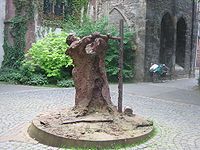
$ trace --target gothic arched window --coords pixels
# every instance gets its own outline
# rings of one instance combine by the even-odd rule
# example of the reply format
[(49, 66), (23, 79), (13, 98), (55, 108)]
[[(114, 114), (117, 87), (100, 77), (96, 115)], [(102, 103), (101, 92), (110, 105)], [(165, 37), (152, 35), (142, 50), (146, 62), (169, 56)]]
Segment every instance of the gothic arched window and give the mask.
[(72, 4), (71, 0), (63, 1), (65, 0), (55, 0), (57, 1), (49, 0), (44, 0), (43, 3), (43, 11), (44, 17), (47, 16), (49, 17), (47, 18), (58, 19), (71, 15), (72, 11)]
[(43, 13), (46, 15), (51, 14), (53, 11), (53, 2), (52, 2), (49, 0), (44, 0), (43, 7)]

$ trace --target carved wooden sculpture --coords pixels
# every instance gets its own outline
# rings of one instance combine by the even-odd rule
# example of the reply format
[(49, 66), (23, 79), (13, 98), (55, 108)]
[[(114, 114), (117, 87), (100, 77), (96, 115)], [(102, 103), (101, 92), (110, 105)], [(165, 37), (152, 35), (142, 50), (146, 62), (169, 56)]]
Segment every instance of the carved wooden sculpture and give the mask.
[(108, 82), (106, 74), (105, 65), (105, 56), (107, 48), (107, 43), (109, 39), (115, 39), (120, 40), (116, 37), (112, 37), (109, 35), (101, 35), (98, 33), (91, 34), (93, 35), (86, 36), (81, 39), (76, 38), (74, 35), (69, 35), (66, 40), (66, 42), (69, 46), (66, 52), (73, 59), (74, 67), (72, 74), (74, 79), (76, 92), (75, 101), (75, 105), (74, 109), (79, 115), (83, 115), (94, 112), (107, 112), (109, 113), (116, 112), (116, 107), (112, 104), (109, 89)]

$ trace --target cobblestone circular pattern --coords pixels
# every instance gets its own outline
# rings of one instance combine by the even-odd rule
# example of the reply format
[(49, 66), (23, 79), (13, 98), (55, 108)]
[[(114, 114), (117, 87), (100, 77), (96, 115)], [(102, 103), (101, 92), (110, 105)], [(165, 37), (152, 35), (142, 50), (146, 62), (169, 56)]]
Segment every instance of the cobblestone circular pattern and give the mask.
[[(196, 150), (200, 149), (200, 106), (172, 102), (168, 102), (160, 99), (153, 99), (134, 95), (130, 93), (124, 93), (124, 105), (131, 106), (136, 114), (139, 114), (154, 121), (156, 125), (157, 131), (157, 135), (153, 138), (147, 142), (137, 146), (129, 148), (131, 150)], [(29, 122), (38, 114), (43, 111), (51, 109), (57, 107), (62, 107), (64, 106), (69, 107), (73, 106), (74, 101), (68, 101), (68, 99), (74, 99), (74, 89), (62, 89), (56, 88), (52, 89), (44, 88), (40, 88), (38, 89), (34, 89), (22, 91), (10, 92), (4, 92), (0, 93), (0, 137), (19, 124)], [(12, 142), (4, 142), (0, 143), (0, 149), (3, 150), (46, 150), (44, 149), (51, 150), (57, 149), (59, 148), (50, 147), (40, 144), (31, 144), (20, 142), (10, 141)], [(117, 91), (111, 89), (112, 98), (115, 104), (117, 103)]]

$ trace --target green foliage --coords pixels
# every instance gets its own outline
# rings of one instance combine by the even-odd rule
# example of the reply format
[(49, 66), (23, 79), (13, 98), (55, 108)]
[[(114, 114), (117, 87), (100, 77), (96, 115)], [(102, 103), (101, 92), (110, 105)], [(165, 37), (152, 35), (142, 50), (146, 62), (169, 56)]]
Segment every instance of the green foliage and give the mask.
[[(133, 36), (128, 29), (125, 30), (124, 39), (124, 56), (123, 73), (123, 77), (125, 81), (128, 81), (133, 80), (134, 76), (134, 53), (132, 45)], [(117, 81), (118, 79), (118, 68), (119, 50), (119, 44), (117, 41), (111, 40), (109, 42), (109, 48), (107, 52), (106, 59), (106, 66), (108, 78), (112, 81)], [(119, 36), (117, 31), (113, 29), (111, 34), (115, 36)]]
[[(5, 54), (4, 55), (4, 60), (2, 64), (2, 67), (8, 68), (6, 67), (13, 68), (19, 68), (20, 64), (24, 57), (24, 53), (26, 41), (25, 37), (27, 30), (27, 23), (32, 19), (33, 19), (34, 12), (34, 8), (33, 1), (29, 0), (14, 0), (15, 8), (16, 8), (15, 13), (17, 15), (10, 19), (9, 22), (10, 26), (4, 31), (4, 44), (3, 46)], [(10, 40), (8, 40), (9, 34), (12, 38), (14, 43), (10, 43)]]
[[(22, 63), (22, 64), (17, 70), (15, 69), (6, 69), (4, 68), (1, 73), (0, 80), (1, 81), (9, 82), (12, 83), (16, 83), (32, 85), (44, 85), (49, 83), (53, 83), (53, 84), (57, 83), (57, 80), (60, 80), (67, 77), (71, 78), (71, 73), (66, 73), (66, 71), (71, 71), (72, 63), (72, 61), (70, 57), (65, 55), (65, 53), (67, 46), (65, 42), (67, 34), (63, 32), (59, 34), (52, 33), (48, 35), (44, 38), (36, 42), (28, 52), (26, 55), (25, 59)], [(60, 82), (59, 86), (70, 86), (73, 84), (72, 83), (68, 81), (67, 83), (63, 81), (63, 82), (64, 83)]]
[(22, 17), (14, 17), (11, 21), (12, 23), (11, 28), (9, 32), (12, 33), (13, 39), (14, 44), (12, 46), (8, 41), (8, 31), (5, 30), (4, 32), (5, 32), (4, 44), (3, 46), (5, 54), (4, 56), (4, 60), (2, 64), (3, 67), (17, 68), (20, 66), (20, 62), (22, 61), (24, 57), (25, 41), (25, 36), (27, 28), (24, 21)]
[(65, 80), (67, 79), (62, 79), (64, 80), (58, 81), (57, 86), (62, 87), (73, 87), (74, 85), (74, 81), (71, 79)]
[(73, 13), (76, 17), (76, 18), (80, 19), (80, 13), (82, 12), (80, 12), (83, 6), (85, 9), (87, 8), (88, 0), (72, 0), (72, 5), (74, 13), (73, 11)]
[(36, 85), (43, 85), (48, 84), (47, 78), (43, 75), (39, 74), (34, 74), (29, 72), (28, 74), (24, 72), (25, 71), (21, 69), (21, 70), (12, 69), (8, 68), (5, 68), (0, 70), (0, 81), (11, 83), (18, 84)]
[[(38, 60), (39, 61), (41, 61), (41, 64), (33, 64), (37, 61), (35, 58), (35, 62), (30, 60), (26, 58), (27, 62), (21, 66), (22, 63), (21, 63), (24, 59), (24, 52), (26, 45), (26, 35), (28, 23), (34, 19), (34, 15), (35, 7), (39, 10), (39, 14), (43, 12), (43, 2), (38, 0), (14, 0), (13, 3), (15, 6), (15, 16), (9, 20), (7, 20), (9, 27), (4, 30), (4, 46), (3, 44), (4, 52), (4, 60), (2, 64), (2, 68), (8, 68), (19, 69), (19, 68), (24, 71), (20, 72), (20, 73), (25, 74), (22, 79), (22, 83), (28, 82), (30, 78), (32, 73), (41, 73), (48, 76), (49, 77), (62, 78), (62, 75), (60, 75), (60, 68), (65, 68), (66, 66), (71, 64), (71, 59), (67, 58), (67, 60), (66, 57), (68, 56), (63, 55), (63, 50), (66, 50), (66, 46), (63, 41), (64, 38), (64, 42), (65, 41), (65, 37), (62, 39), (57, 39), (58, 41), (54, 41), (54, 43), (61, 44), (60, 46), (62, 47), (59, 52), (59, 47), (57, 47), (57, 53), (52, 50), (54, 52), (51, 54), (49, 54), (51, 50), (49, 52), (45, 51), (43, 54), (45, 55), (43, 60)], [(73, 10), (77, 10), (74, 13), (78, 14), (80, 20), (80, 12), (81, 8), (86, 6), (88, 1), (86, 0), (72, 0), (73, 8)], [(57, 20), (50, 20), (56, 23), (56, 28), (57, 26)], [(66, 0), (59, 0), (67, 3), (69, 2)], [(62, 40), (63, 44), (62, 44), (58, 42), (60, 40)], [(43, 61), (47, 58), (47, 63)], [(37, 58), (39, 59), (44, 56), (43, 55), (40, 57)], [(38, 55), (37, 54), (35, 55), (40, 56), (39, 52)], [(57, 1), (55, 0), (51, 0), (55, 2)], [(51, 39), (51, 42), (53, 42), (53, 39)], [(39, 51), (39, 47), (35, 46), (37, 47)], [(65, 48), (63, 49), (64, 45), (65, 46)], [(12, 38), (10, 41), (10, 37)], [(66, 64), (65, 58), (67, 62)], [(64, 21), (64, 17), (63, 20), (61, 21)], [(34, 49), (33, 52), (34, 54)], [(63, 73), (62, 71), (61, 74)]]
[(86, 17), (83, 17), (83, 20), (81, 24), (79, 22), (72, 20), (67, 21), (63, 26), (63, 30), (67, 32), (68, 33), (75, 33), (77, 36), (82, 37), (88, 35), (89, 35), (95, 32), (99, 32), (103, 34), (105, 34), (109, 31), (108, 30), (111, 32), (113, 28), (108, 27), (108, 20), (105, 18), (101, 20), (99, 20), (95, 22), (90, 19)]
[(19, 83), (19, 82), (22, 77), (22, 76), (19, 71), (11, 69), (5, 68), (6, 69), (1, 69), (0, 72), (0, 81), (9, 82), (7, 83), (12, 83), (16, 84)]
[(26, 59), (24, 62), (23, 66), (29, 66), (31, 72), (37, 72), (39, 70), (38, 72), (42, 72), (43, 70), (44, 72), (47, 76), (48, 77), (54, 77), (58, 79), (61, 77), (61, 68), (70, 66), (71, 64), (72, 66), (72, 60), (69, 56), (65, 55), (65, 53), (67, 46), (65, 42), (67, 34), (63, 32), (59, 34), (51, 33), (44, 38), (36, 42), (28, 52), (26, 55)]
[[(43, 11), (44, 6), (44, 2), (40, 0), (36, 0), (36, 5), (38, 12), (39, 17), (42, 18), (41, 21), (41, 23), (42, 25), (54, 28), (58, 27), (62, 27), (63, 23), (65, 23), (67, 19), (68, 20), (75, 20), (78, 22), (82, 21), (81, 20), (82, 13), (85, 14), (87, 13), (88, 0), (50, 0), (51, 4), (54, 5), (58, 2), (61, 3), (63, 3), (65, 8), (64, 10), (64, 14), (62, 16), (58, 16), (53, 13), (55, 12), (52, 12), (48, 14), (44, 14)], [(82, 8), (84, 8), (84, 12), (80, 12), (82, 11)]]
[(35, 0), (15, 0), (13, 1), (16, 9), (15, 12), (17, 17), (19, 16), (23, 17), (23, 19), (27, 20), (27, 21), (34, 18), (34, 14), (35, 8), (34, 10)]
[[(116, 28), (113, 27), (108, 25), (108, 20), (106, 19), (99, 20), (95, 22), (85, 17), (82, 24), (78, 24), (77, 22), (69, 21), (65, 24), (63, 28), (66, 32), (71, 33), (76, 33), (77, 36), (82, 37), (90, 34), (95, 32), (99, 32), (103, 34), (110, 34), (113, 36), (119, 36), (119, 33)], [(134, 76), (134, 53), (133, 46), (134, 35), (126, 27), (124, 37), (125, 35), (124, 42), (124, 63), (123, 76), (126, 81), (132, 80)], [(118, 64), (119, 48), (119, 44), (118, 42), (114, 40), (110, 40), (108, 44), (109, 46), (106, 57), (105, 62), (106, 60), (106, 64), (107, 74), (110, 81), (117, 81), (118, 79)]]
[(29, 79), (29, 80), (25, 82), (26, 84), (31, 85), (44, 85), (48, 84), (47, 77), (43, 76), (45, 75), (37, 74), (33, 74)]

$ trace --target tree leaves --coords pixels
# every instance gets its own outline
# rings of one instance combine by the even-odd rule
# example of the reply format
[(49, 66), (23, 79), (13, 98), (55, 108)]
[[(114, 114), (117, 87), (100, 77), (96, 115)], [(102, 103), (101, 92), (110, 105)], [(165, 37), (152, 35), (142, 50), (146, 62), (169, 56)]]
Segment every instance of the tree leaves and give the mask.
[(59, 78), (61, 74), (60, 70), (64, 67), (68, 67), (68, 66), (72, 65), (72, 59), (68, 56), (65, 55), (65, 52), (67, 48), (67, 44), (65, 42), (67, 35), (68, 34), (63, 32), (59, 34), (51, 33), (44, 38), (36, 42), (28, 52), (26, 56), (26, 61), (25, 59), (24, 65), (26, 65), (26, 64), (31, 66), (35, 69), (37, 65), (39, 67), (46, 72), (47, 77), (54, 77)]

